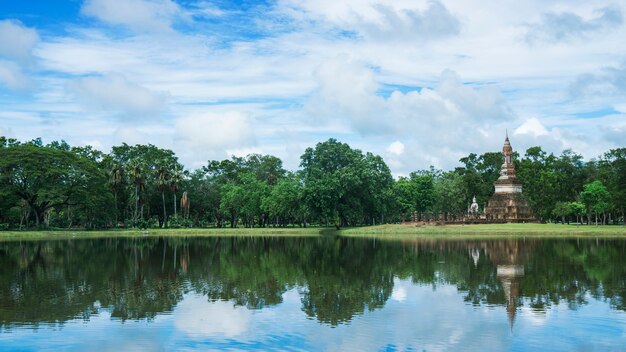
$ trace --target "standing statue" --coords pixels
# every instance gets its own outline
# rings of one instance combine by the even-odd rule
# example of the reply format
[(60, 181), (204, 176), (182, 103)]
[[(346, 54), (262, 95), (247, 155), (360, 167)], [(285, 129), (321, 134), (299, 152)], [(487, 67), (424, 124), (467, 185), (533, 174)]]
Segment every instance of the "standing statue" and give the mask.
[(188, 192), (185, 191), (182, 196), (181, 200), (180, 201), (180, 207), (183, 213), (183, 217), (188, 220), (190, 208), (190, 201), (188, 196)]

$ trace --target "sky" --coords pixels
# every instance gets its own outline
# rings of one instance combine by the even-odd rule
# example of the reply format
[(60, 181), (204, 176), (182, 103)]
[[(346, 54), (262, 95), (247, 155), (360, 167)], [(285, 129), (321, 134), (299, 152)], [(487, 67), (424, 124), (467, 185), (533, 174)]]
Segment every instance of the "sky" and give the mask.
[(507, 129), (514, 149), (522, 153), (535, 144), (556, 155), (569, 148), (590, 160), (613, 148), (626, 147), (626, 1), (529, 1), (350, 0), (202, 1), (180, 0), (0, 0), (0, 135), (25, 140), (41, 137), (43, 141), (64, 140), (73, 145), (91, 145), (108, 153), (112, 145), (147, 143), (174, 150), (188, 169), (200, 168), (209, 160), (257, 153), (277, 155), (288, 169), (295, 170), (305, 149), (331, 137), (382, 156), (396, 176), (432, 166), (447, 169), (459, 166), (459, 157), (500, 150)]

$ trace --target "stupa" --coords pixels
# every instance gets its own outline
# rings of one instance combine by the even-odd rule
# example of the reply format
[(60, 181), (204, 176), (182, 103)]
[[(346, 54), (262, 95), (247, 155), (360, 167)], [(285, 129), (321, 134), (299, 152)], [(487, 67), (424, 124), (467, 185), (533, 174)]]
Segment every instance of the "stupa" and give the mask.
[(489, 201), (485, 210), (486, 219), (489, 221), (500, 222), (534, 222), (536, 221), (528, 202), (524, 197), (522, 193), (522, 185), (516, 176), (515, 166), (512, 161), (512, 149), (507, 132), (503, 148), (504, 162), (501, 168), (499, 177), (494, 183), (495, 191)]

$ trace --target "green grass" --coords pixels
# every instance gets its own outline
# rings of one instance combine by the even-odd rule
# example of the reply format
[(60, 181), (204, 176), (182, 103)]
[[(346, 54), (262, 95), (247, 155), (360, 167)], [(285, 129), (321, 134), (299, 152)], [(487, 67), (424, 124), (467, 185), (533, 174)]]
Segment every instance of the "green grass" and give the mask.
[(553, 237), (564, 236), (622, 236), (626, 237), (626, 226), (607, 225), (603, 226), (597, 226), (557, 224), (536, 224), (487, 224), (465, 225), (428, 226), (400, 225), (385, 225), (346, 229), (340, 232), (343, 236), (356, 237), (392, 237), (396, 238), (421, 237), (437, 235), (452, 236), (545, 236)]
[[(548, 224), (482, 224), (476, 225), (417, 226), (407, 225), (386, 225), (349, 228), (338, 231), (328, 228), (255, 228), (251, 229), (241, 228), (232, 229), (228, 228), (161, 229), (149, 229), (146, 236), (189, 237), (234, 236), (248, 237), (253, 236), (305, 237), (327, 235), (339, 235), (349, 237), (356, 237), (390, 239), (425, 238), (455, 238), (527, 236), (550, 237), (586, 237), (591, 236), (614, 237), (626, 237), (626, 226), (595, 226)], [(117, 237), (137, 237), (146, 235), (143, 230), (114, 230), (96, 231), (75, 230), (71, 231), (0, 231), (0, 241), (13, 240), (30, 240)]]
[(276, 236), (292, 237), (317, 236), (326, 233), (330, 229), (316, 228), (238, 228), (233, 229), (229, 228), (194, 228), (190, 229), (150, 229), (146, 230), (128, 229), (119, 229), (96, 231), (84, 230), (26, 231), (0, 231), (0, 241), (5, 240), (24, 240), (47, 239), (61, 239), (82, 238), (125, 237), (161, 236), (174, 237), (200, 237), (235, 236), (248, 237), (255, 236), (259, 237)]

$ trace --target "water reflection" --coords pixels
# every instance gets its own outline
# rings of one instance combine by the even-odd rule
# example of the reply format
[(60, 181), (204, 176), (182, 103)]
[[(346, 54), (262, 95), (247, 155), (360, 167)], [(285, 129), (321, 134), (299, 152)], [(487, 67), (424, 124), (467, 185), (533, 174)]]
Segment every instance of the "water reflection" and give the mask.
[(411, 287), (397, 286), (399, 281), (430, 286), (436, 291), (453, 285), (468, 305), (505, 307), (511, 330), (519, 309), (526, 308), (541, 312), (565, 301), (571, 310), (587, 304), (592, 299), (606, 301), (612, 309), (625, 311), (626, 285), (626, 242), (619, 240), (516, 240), (446, 241), (424, 240), (393, 242), (331, 237), (311, 238), (147, 238), (143, 237), (29, 242), (5, 242), (0, 245), (0, 327), (6, 331), (19, 326), (37, 327), (41, 323), (62, 325), (77, 318), (87, 321), (105, 312), (113, 320), (152, 321), (159, 315), (184, 315), (184, 320), (175, 320), (174, 327), (191, 335), (236, 337), (248, 332), (253, 312), (281, 304), (287, 294), (297, 295), (302, 314), (330, 326), (339, 326), (369, 312), (380, 310), (390, 301), (406, 302)]

